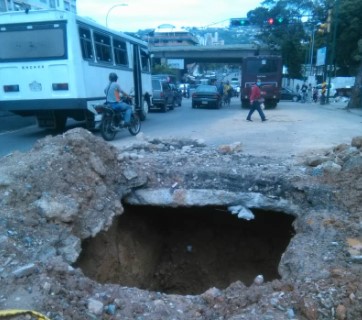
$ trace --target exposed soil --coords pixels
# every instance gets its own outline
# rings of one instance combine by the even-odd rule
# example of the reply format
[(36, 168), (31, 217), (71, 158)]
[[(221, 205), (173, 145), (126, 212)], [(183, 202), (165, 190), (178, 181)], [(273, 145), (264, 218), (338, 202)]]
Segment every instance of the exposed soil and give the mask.
[[(198, 141), (154, 140), (117, 150), (84, 129), (73, 129), (62, 135), (43, 139), (28, 153), (16, 153), (0, 159), (0, 309), (28, 309), (40, 312), (52, 319), (325, 319), (362, 319), (362, 227), (360, 203), (362, 188), (362, 137), (353, 138), (350, 145), (339, 145), (320, 154), (306, 155), (301, 161), (244, 155), (240, 144), (208, 148)], [(30, 319), (32, 316), (18, 316), (13, 319)]]
[(262, 274), (267, 281), (279, 279), (278, 268), (279, 261), (293, 234), (292, 222), (294, 218), (284, 214), (260, 211), (256, 213), (256, 218), (250, 222), (231, 215), (224, 207), (183, 208), (151, 208), (146, 206), (136, 207), (127, 206), (124, 214), (115, 221), (110, 229), (83, 243), (83, 250), (77, 265), (91, 278), (103, 283), (113, 283), (155, 291), (188, 295), (193, 294), (200, 294), (212, 287), (224, 289), (234, 282), (240, 280), (249, 287), (258, 274)]

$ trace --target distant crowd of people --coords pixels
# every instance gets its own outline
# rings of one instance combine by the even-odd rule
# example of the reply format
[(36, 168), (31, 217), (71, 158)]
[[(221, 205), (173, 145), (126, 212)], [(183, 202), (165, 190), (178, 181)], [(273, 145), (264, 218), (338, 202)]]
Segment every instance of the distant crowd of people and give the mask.
[(312, 83), (307, 84), (305, 81), (300, 88), (299, 84), (296, 85), (296, 92), (301, 94), (301, 101), (302, 103), (309, 102), (317, 102), (319, 98), (323, 99), (325, 97), (326, 91), (326, 85), (322, 85), (321, 96), (320, 98), (318, 95), (318, 91), (317, 87), (312, 87)]

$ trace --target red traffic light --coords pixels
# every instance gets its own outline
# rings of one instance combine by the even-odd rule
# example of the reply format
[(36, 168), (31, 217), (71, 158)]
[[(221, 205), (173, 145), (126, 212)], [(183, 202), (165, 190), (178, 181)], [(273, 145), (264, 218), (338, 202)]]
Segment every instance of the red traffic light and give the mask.
[(267, 21), (269, 25), (275, 24), (274, 23), (274, 19), (273, 18), (269, 18)]

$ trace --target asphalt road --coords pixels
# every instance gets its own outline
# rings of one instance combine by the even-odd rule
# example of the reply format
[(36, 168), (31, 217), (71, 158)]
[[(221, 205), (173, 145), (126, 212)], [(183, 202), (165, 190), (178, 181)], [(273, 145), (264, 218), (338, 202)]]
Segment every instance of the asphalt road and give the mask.
[[(291, 157), (302, 154), (306, 151), (317, 150), (331, 147), (343, 143), (350, 143), (353, 136), (362, 135), (362, 109), (355, 109), (347, 110), (345, 103), (332, 103), (328, 105), (323, 105), (312, 103), (290, 102), (280, 102), (277, 108), (272, 110), (264, 110), (268, 121), (262, 123), (257, 112), (252, 115), (253, 122), (246, 121), (248, 110), (241, 109), (238, 98), (233, 98), (230, 109), (225, 107), (219, 110), (201, 109), (191, 109), (189, 100), (184, 100), (182, 107), (165, 114), (159, 114), (156, 121), (149, 125), (145, 122), (143, 133), (135, 138), (123, 136), (111, 143), (117, 146), (132, 143), (137, 139), (142, 140), (143, 137), (181, 137), (202, 139), (209, 145), (216, 146), (222, 144), (228, 144), (238, 142), (242, 144), (244, 153), (261, 156), (265, 155), (276, 157)], [(162, 122), (158, 123), (162, 118)]]
[[(242, 143), (243, 151), (248, 154), (289, 157), (297, 155), (309, 150), (328, 148), (341, 143), (350, 143), (353, 136), (362, 135), (362, 109), (356, 109), (346, 110), (344, 103), (325, 105), (295, 102), (280, 102), (277, 108), (272, 110), (264, 110), (269, 121), (261, 122), (258, 113), (253, 113), (253, 122), (246, 122), (246, 118), (248, 111), (240, 108), (240, 102), (238, 98), (233, 98), (231, 106), (220, 109), (191, 109), (191, 99), (184, 99), (182, 105), (166, 113), (158, 112), (151, 112), (146, 121), (142, 122), (141, 133), (135, 137), (130, 135), (127, 129), (118, 133), (112, 144), (116, 146), (121, 146), (141, 141), (146, 138), (190, 138), (203, 139), (206, 144), (214, 146), (238, 142)], [(23, 152), (29, 150), (37, 140), (54, 133), (52, 131), (40, 129), (36, 126), (34, 121), (24, 125), (17, 124), (13, 129), (2, 130), (9, 122), (9, 117), (0, 117), (0, 156), (4, 156), (15, 151)], [(68, 129), (81, 124), (68, 122)], [(94, 132), (95, 136), (100, 136), (99, 132)], [(19, 123), (25, 119), (18, 119)]]

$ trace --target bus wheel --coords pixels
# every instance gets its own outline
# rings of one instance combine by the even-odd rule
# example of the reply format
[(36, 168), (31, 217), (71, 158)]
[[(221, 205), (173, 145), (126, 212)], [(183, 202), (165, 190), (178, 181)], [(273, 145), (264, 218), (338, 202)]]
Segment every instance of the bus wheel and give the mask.
[(149, 112), (149, 101), (148, 101), (145, 99), (143, 99), (142, 108), (140, 109), (138, 113), (139, 114), (139, 118), (142, 122), (143, 121), (146, 119)]
[(55, 113), (54, 118), (54, 127), (55, 131), (61, 132), (65, 131), (66, 126), (67, 116), (63, 114)]
[(90, 130), (94, 130), (95, 128), (95, 115), (87, 110), (85, 112), (85, 123), (86, 129)]

